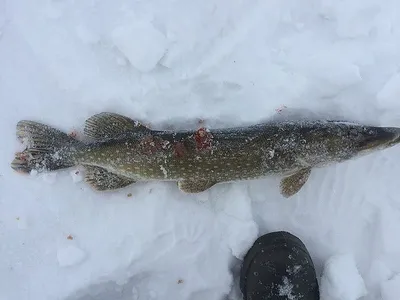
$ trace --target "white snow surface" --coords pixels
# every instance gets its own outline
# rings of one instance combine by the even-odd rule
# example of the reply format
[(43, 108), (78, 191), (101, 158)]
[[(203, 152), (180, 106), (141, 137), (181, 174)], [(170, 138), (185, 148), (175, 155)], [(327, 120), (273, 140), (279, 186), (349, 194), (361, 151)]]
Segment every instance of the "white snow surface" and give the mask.
[(328, 259), (325, 265), (324, 272), (322, 276), (321, 283), (322, 298), (328, 300), (356, 300), (366, 295), (366, 287), (363, 279), (359, 273), (353, 256), (349, 254), (337, 254)]
[(112, 32), (112, 40), (115, 46), (121, 51), (131, 64), (135, 68), (142, 72), (148, 72), (153, 69), (165, 53), (166, 49), (166, 38), (148, 22), (135, 24), (130, 27), (123, 25)]
[[(12, 171), (9, 164), (20, 147), (15, 137), (15, 124), (22, 119), (37, 120), (68, 132), (81, 131), (85, 119), (102, 111), (116, 112), (159, 128), (175, 127), (195, 128), (200, 118), (210, 127), (237, 126), (256, 123), (276, 115), (283, 106), (337, 115), (346, 120), (389, 126), (400, 126), (400, 2), (392, 0), (269, 0), (150, 0), (146, 1), (0, 0), (0, 132), (0, 300), (168, 299), (181, 300), (241, 299), (238, 284), (238, 272), (243, 256), (258, 236), (275, 230), (286, 230), (298, 236), (307, 245), (320, 277), (329, 258), (346, 253), (352, 257), (350, 270), (340, 264), (334, 267), (334, 277), (351, 289), (362, 279), (365, 285), (363, 300), (399, 299), (400, 245), (399, 146), (338, 165), (314, 170), (304, 188), (292, 198), (286, 199), (279, 194), (279, 179), (273, 178), (217, 185), (204, 193), (189, 195), (182, 194), (174, 183), (156, 182), (135, 184), (116, 192), (97, 193), (87, 186), (75, 168), (52, 175), (23, 176)], [(347, 275), (355, 265), (358, 276)]]
[(72, 266), (76, 265), (80, 263), (86, 258), (86, 254), (80, 249), (75, 246), (74, 246), (69, 245), (64, 248), (60, 248), (57, 253), (58, 262), (61, 267), (65, 267)]

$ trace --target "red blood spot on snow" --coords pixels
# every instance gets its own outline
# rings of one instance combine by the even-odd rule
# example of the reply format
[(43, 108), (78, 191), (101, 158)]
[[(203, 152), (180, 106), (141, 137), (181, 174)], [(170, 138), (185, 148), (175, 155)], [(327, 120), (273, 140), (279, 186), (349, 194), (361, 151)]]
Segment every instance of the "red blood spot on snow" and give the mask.
[(283, 105), (275, 110), (279, 113), (280, 113), (284, 110), (283, 109), (287, 108), (287, 106)]
[(204, 128), (200, 128), (195, 132), (194, 137), (196, 144), (196, 149), (199, 150), (207, 150), (211, 149), (211, 144), (213, 136), (212, 136), (210, 132), (209, 132)]

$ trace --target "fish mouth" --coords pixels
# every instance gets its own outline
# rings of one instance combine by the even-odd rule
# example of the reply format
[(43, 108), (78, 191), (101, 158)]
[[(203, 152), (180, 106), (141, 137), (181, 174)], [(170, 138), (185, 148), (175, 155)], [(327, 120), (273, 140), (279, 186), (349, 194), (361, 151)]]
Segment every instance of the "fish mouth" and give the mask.
[(375, 135), (368, 137), (366, 137), (359, 147), (363, 150), (375, 150), (388, 148), (396, 145), (400, 143), (400, 128), (392, 127), (386, 127), (382, 128), (375, 128)]
[(400, 129), (396, 129), (399, 131), (399, 133), (397, 133), (393, 139), (387, 143), (388, 148), (389, 147), (394, 146), (400, 143), (400, 133)]

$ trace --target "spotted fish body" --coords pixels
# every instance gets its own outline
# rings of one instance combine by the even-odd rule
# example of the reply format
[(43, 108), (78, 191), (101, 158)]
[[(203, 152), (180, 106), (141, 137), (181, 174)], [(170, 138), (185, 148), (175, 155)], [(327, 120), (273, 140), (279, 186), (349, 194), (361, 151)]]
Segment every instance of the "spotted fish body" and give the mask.
[(40, 171), (51, 171), (81, 165), (86, 167), (86, 181), (98, 190), (111, 190), (123, 187), (138, 181), (158, 180), (163, 181), (177, 181), (180, 189), (185, 192), (192, 193), (204, 191), (218, 183), (261, 178), (273, 175), (283, 176), (281, 183), (281, 192), (286, 198), (298, 192), (308, 179), (312, 168), (344, 161), (359, 155), (398, 144), (400, 131), (396, 128), (382, 128), (342, 122), (320, 120), (280, 121), (273, 121), (252, 126), (209, 130), (203, 128), (193, 131), (166, 131), (152, 130), (126, 117), (111, 113), (102, 113), (87, 119), (84, 134), (93, 141), (83, 143), (51, 127), (30, 121), (20, 121), (17, 126), (17, 134), (19, 138), (28, 142), (27, 150), (17, 155), (12, 164), (13, 168), (21, 172)]

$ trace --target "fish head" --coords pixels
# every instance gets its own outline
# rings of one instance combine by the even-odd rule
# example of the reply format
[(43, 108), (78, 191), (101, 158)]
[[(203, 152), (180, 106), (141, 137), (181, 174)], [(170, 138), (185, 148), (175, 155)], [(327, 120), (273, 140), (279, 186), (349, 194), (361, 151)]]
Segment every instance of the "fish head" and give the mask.
[(359, 124), (347, 123), (339, 123), (337, 124), (331, 124), (327, 127), (323, 127), (310, 131), (306, 136), (305, 149), (299, 158), (308, 165), (324, 165), (336, 162), (341, 162), (362, 156), (394, 146), (400, 143), (400, 128), (390, 127), (386, 127), (364, 126)]
[(355, 144), (354, 149), (357, 153), (356, 154), (357, 156), (364, 155), (391, 147), (396, 145), (400, 143), (400, 128), (392, 127), (382, 127), (362, 126), (353, 129), (353, 134), (356, 135), (355, 138), (356, 143)]
[(350, 124), (352, 123), (339, 126), (337, 131), (333, 131), (336, 133), (329, 136), (330, 140), (330, 146), (333, 154), (337, 155), (336, 160), (338, 161), (342, 161), (366, 155), (397, 145), (400, 141), (400, 128), (390, 127), (365, 126), (357, 124)]

